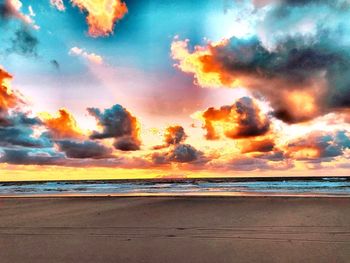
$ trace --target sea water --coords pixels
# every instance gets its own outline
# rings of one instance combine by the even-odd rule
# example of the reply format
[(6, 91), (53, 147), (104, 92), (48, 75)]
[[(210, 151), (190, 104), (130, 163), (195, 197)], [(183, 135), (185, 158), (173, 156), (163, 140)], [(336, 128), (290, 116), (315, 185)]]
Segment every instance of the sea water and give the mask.
[(136, 195), (215, 195), (285, 195), (289, 196), (298, 195), (308, 195), (312, 196), (323, 195), (346, 196), (350, 195), (350, 178), (344, 177), (320, 177), (316, 178), (265, 178), (217, 179), (196, 179), (174, 180), (131, 180), (99, 181), (72, 181), (40, 182), (0, 183), (0, 195), (4, 196), (53, 195), (119, 195)]

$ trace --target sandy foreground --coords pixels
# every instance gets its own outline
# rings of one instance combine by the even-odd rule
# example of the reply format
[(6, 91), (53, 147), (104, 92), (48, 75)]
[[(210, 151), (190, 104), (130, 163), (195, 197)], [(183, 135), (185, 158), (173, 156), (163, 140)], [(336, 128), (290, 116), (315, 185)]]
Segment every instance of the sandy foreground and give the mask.
[(350, 198), (303, 198), (281, 197), (163, 197), (132, 197), (127, 198), (109, 197), (66, 197), (64, 198), (0, 198), (0, 262), (116, 262), (148, 262), (152, 263), (193, 262), (207, 263), (225, 262), (350, 262)]

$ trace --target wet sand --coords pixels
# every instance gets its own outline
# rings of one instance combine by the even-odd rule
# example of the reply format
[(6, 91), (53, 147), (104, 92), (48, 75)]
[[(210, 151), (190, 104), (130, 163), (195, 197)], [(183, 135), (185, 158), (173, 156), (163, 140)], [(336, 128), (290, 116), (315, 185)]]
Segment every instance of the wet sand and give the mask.
[(350, 198), (239, 197), (131, 197), (127, 198), (109, 197), (63, 197), (59, 198), (0, 198), (0, 263), (29, 262), (118, 262), (183, 263), (247, 262), (350, 262)]

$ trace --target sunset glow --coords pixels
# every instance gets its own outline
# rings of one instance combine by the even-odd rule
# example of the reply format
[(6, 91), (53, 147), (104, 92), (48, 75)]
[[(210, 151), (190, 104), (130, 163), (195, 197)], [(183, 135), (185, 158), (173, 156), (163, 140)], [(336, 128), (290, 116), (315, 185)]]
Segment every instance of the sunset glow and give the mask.
[[(212, 0), (203, 5), (186, 1), (166, 1), (156, 7), (144, 1), (111, 0), (31, 1), (10, 0), (0, 4), (0, 48), (4, 56), (0, 56), (0, 181), (72, 179), (98, 179), (249, 176), (344, 175), (349, 170), (350, 146), (350, 80), (350, 42), (346, 36), (350, 28), (349, 22), (343, 18), (350, 15), (350, 5), (345, 1), (323, 1), (319, 3), (299, 1), (234, 1), (227, 5)], [(323, 13), (332, 19), (332, 23), (326, 23)]]

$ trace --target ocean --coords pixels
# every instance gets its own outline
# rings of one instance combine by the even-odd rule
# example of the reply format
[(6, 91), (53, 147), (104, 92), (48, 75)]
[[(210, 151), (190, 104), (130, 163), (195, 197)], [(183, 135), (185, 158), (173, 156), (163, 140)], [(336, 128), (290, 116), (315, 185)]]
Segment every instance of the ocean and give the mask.
[(60, 196), (157, 196), (163, 195), (182, 196), (253, 196), (350, 196), (350, 177), (289, 177), (287, 178), (226, 178), (204, 179), (165, 179), (143, 180), (119, 180), (97, 181), (61, 181), (39, 182), (6, 182), (0, 183), (0, 196)]

